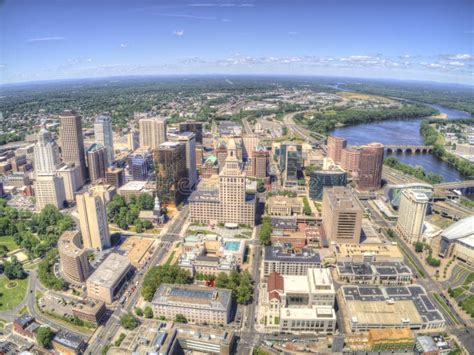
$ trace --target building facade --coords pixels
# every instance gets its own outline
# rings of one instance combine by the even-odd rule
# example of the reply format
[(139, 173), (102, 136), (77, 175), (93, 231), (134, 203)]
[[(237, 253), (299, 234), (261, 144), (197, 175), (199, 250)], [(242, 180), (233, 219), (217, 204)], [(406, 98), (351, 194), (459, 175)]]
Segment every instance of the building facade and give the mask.
[(90, 249), (102, 250), (110, 246), (110, 238), (107, 215), (105, 203), (104, 199), (99, 195), (89, 191), (76, 195), (76, 201), (84, 247)]
[(143, 148), (158, 149), (161, 144), (167, 140), (166, 135), (166, 119), (161, 117), (153, 117), (149, 118), (143, 118), (139, 120), (139, 125), (140, 133), (139, 137), (140, 147)]
[(429, 201), (428, 197), (423, 193), (407, 189), (402, 191), (401, 195), (398, 219), (396, 227), (404, 239), (411, 243), (419, 242), (423, 232), (423, 225)]
[(380, 189), (381, 185), (384, 154), (384, 145), (380, 143), (371, 143), (361, 148), (360, 150), (359, 167), (357, 177), (357, 188), (364, 191)]
[(347, 147), (347, 142), (345, 138), (333, 136), (329, 136), (327, 140), (327, 154), (330, 159), (332, 159), (334, 163), (338, 163), (338, 165), (341, 161), (342, 154), (342, 150)]
[(87, 159), (89, 175), (90, 181), (94, 183), (95, 181), (101, 180), (105, 178), (105, 171), (108, 165), (108, 150), (105, 146), (98, 144), (93, 144), (87, 151)]
[(346, 186), (347, 182), (347, 173), (342, 171), (334, 170), (321, 170), (310, 172), (309, 191), (309, 195), (311, 199), (316, 200), (321, 200), (323, 196), (323, 192), (324, 188), (329, 188), (335, 186)]
[(113, 132), (112, 127), (112, 120), (110, 116), (105, 115), (101, 115), (96, 117), (94, 125), (94, 129), (95, 143), (102, 146), (106, 148), (107, 152), (107, 160), (108, 164), (112, 164), (114, 160)]
[(77, 284), (83, 283), (91, 273), (91, 268), (88, 259), (87, 251), (82, 246), (80, 231), (65, 231), (60, 237), (58, 241), (58, 248), (60, 259), (60, 271), (67, 281)]
[(191, 132), (182, 132), (177, 136), (178, 141), (185, 144), (186, 152), (186, 169), (187, 177), (189, 181), (189, 188), (192, 189), (196, 186), (198, 177), (197, 173), (196, 160), (196, 141), (195, 134)]

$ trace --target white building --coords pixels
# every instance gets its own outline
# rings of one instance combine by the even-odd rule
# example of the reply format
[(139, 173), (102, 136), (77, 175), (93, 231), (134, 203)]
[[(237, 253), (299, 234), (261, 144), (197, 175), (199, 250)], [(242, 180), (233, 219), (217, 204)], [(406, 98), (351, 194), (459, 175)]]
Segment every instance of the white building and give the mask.
[(143, 118), (139, 120), (139, 126), (140, 132), (139, 137), (140, 147), (143, 148), (147, 147), (153, 149), (158, 149), (160, 145), (166, 141), (166, 119), (159, 117), (151, 117), (149, 118)]
[(35, 188), (36, 206), (37, 210), (42, 210), (45, 206), (49, 204), (54, 206), (60, 209), (64, 208), (64, 204), (66, 199), (65, 194), (63, 178), (54, 174), (44, 174), (40, 175), (36, 175)]
[(427, 196), (423, 193), (407, 189), (402, 191), (401, 199), (400, 200), (399, 215), (397, 223), (397, 228), (401, 235), (405, 239), (410, 243), (414, 243), (420, 240), (420, 238), (423, 232), (423, 224), (429, 200)]
[(56, 143), (53, 139), (50, 132), (46, 128), (42, 128), (38, 134), (38, 138), (37, 142), (34, 147), (34, 168), (36, 174), (52, 174), (56, 169), (59, 163), (59, 149)]

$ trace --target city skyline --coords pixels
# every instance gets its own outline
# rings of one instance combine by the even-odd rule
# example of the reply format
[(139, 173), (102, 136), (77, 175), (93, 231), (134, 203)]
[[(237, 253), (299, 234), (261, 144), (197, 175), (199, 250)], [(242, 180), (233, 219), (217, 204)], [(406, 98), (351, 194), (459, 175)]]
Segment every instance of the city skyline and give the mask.
[(472, 1), (421, 0), (413, 1), (320, 1), (274, 2), (253, 0), (227, 2), (219, 1), (128, 1), (114, 2), (108, 1), (59, 4), (54, 1), (46, 1), (39, 4), (27, 1), (4, 1), (0, 6), (0, 17), (4, 25), (0, 59), (0, 84), (34, 81), (138, 75), (187, 75), (191, 74), (258, 75), (297, 75), (338, 76), (433, 81), (468, 84), (473, 84), (472, 73), (474, 62), (473, 50)]

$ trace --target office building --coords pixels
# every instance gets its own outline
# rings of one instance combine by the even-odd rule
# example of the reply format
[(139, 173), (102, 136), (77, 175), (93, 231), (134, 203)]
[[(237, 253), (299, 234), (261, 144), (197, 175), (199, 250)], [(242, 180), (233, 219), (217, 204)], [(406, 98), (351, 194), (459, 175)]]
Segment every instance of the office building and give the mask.
[(336, 324), (336, 315), (333, 308), (336, 294), (329, 269), (321, 268), (309, 268), (306, 274), (298, 276), (285, 276), (274, 272), (269, 275), (267, 287), (267, 292), (263, 307), (266, 330), (272, 332), (276, 331), (294, 333), (305, 333), (309, 332), (330, 333), (334, 332)]
[(324, 188), (328, 188), (336, 186), (341, 186), (345, 187), (347, 183), (347, 173), (339, 170), (319, 170), (310, 172), (309, 191), (309, 195), (311, 199), (316, 200), (322, 200)]
[(359, 166), (360, 162), (360, 151), (359, 149), (349, 148), (345, 148), (342, 150), (341, 159), (341, 167), (345, 170), (352, 173), (353, 177), (358, 175)]
[(324, 229), (328, 240), (340, 243), (358, 244), (360, 240), (363, 213), (363, 209), (358, 199), (349, 188), (342, 187), (324, 188), (323, 196), (322, 217)]
[(157, 187), (157, 194), (161, 202), (165, 204), (172, 204), (177, 205), (183, 201), (185, 197), (191, 193), (191, 188), (187, 180), (186, 144), (178, 142), (165, 142), (158, 147), (155, 151), (155, 164)]
[(38, 134), (37, 142), (34, 147), (34, 169), (36, 174), (50, 174), (54, 173), (56, 169), (60, 162), (59, 155), (59, 149), (50, 132), (45, 128), (41, 128)]
[(117, 189), (122, 186), (125, 182), (124, 172), (123, 168), (122, 168), (111, 166), (105, 171), (105, 179), (106, 183), (116, 187)]
[(391, 244), (362, 244), (342, 244), (337, 247), (337, 261), (340, 262), (367, 263), (404, 262), (404, 257), (397, 245)]
[(389, 287), (373, 286), (343, 286), (339, 289), (338, 302), (340, 308), (345, 316), (343, 319), (346, 324), (345, 329), (349, 329), (354, 332), (359, 331), (366, 331), (370, 329), (401, 328), (409, 328), (413, 330), (439, 330), (443, 329), (445, 325), (445, 321), (440, 312), (430, 300), (425, 289), (419, 285), (410, 285), (406, 286), (393, 286)]
[(59, 354), (69, 354), (73, 355), (77, 354), (81, 354), (86, 350), (87, 344), (82, 337), (74, 333), (75, 334), (62, 329), (56, 332), (51, 342), (52, 343), (52, 347), (55, 352)]
[(444, 230), (441, 235), (439, 251), (439, 255), (444, 258), (449, 258), (454, 257), (470, 265), (474, 265), (474, 216), (469, 216), (454, 223)]
[(329, 158), (333, 160), (333, 162), (339, 164), (341, 161), (342, 153), (343, 149), (345, 149), (347, 145), (347, 142), (345, 138), (333, 136), (329, 136), (327, 140), (327, 154)]
[(225, 141), (220, 141), (222, 142), (219, 142), (217, 147), (215, 150), (215, 155), (217, 159), (218, 168), (218, 172), (220, 172), (224, 167), (226, 158), (227, 158), (228, 153), (227, 149), (227, 145)]
[(226, 325), (230, 320), (232, 305), (232, 297), (231, 290), (190, 285), (167, 284), (163, 283), (159, 287), (156, 292), (151, 303), (154, 310), (154, 314), (158, 317), (163, 316), (167, 319), (175, 319), (177, 314), (181, 314), (191, 323), (215, 325)]
[(153, 171), (153, 155), (150, 149), (141, 147), (133, 153), (129, 155), (128, 160), (128, 166), (129, 172), (133, 180), (138, 181), (147, 181), (152, 173)]
[(423, 225), (429, 200), (427, 196), (423, 193), (407, 189), (402, 191), (400, 202), (399, 212), (397, 224), (397, 229), (400, 233), (402, 237), (410, 243), (414, 243), (419, 241), (423, 233)]
[(235, 143), (232, 139), (228, 146), (228, 155), (225, 161), (224, 167), (219, 174), (218, 186), (210, 188), (199, 188), (193, 192), (189, 200), (190, 204), (190, 219), (194, 222), (219, 224), (217, 223), (230, 223), (245, 224), (251, 226), (255, 225), (256, 198), (254, 194), (247, 193), (246, 186), (246, 174), (241, 168), (240, 163), (236, 156), (236, 148)]
[(47, 174), (37, 175), (34, 186), (35, 188), (36, 206), (37, 210), (42, 210), (45, 206), (49, 204), (61, 209), (65, 207), (66, 197), (65, 195), (64, 182), (62, 177), (58, 176), (54, 174)]
[(242, 141), (243, 147), (242, 152), (242, 156), (244, 160), (249, 160), (247, 159), (251, 158), (252, 154), (257, 148), (259, 144), (260, 140), (257, 135), (253, 134), (243, 134), (242, 137)]
[(79, 216), (80, 226), (84, 247), (90, 249), (102, 250), (110, 246), (110, 237), (105, 202), (102, 196), (98, 194), (89, 191), (76, 195), (77, 210)]
[(65, 231), (60, 237), (58, 241), (58, 248), (60, 259), (60, 271), (62, 275), (67, 281), (76, 284), (84, 283), (91, 271), (91, 268), (88, 259), (87, 250), (82, 248), (81, 235), (79, 231)]
[(166, 134), (166, 119), (161, 117), (152, 117), (148, 118), (143, 118), (139, 120), (139, 128), (140, 132), (139, 137), (140, 147), (143, 148), (158, 149), (161, 144), (167, 141)]
[(273, 196), (266, 199), (267, 214), (271, 216), (283, 216), (302, 215), (304, 206), (302, 201), (298, 197), (293, 198), (284, 196)]
[(82, 117), (73, 111), (65, 111), (59, 115), (60, 123), (61, 156), (64, 163), (73, 164), (79, 167), (80, 173), (79, 187), (84, 185), (84, 184), (87, 179), (87, 175), (82, 128)]
[(107, 151), (107, 160), (108, 164), (112, 164), (114, 160), (113, 132), (112, 127), (112, 120), (110, 116), (105, 115), (101, 115), (96, 117), (94, 125), (95, 144), (105, 147)]
[(140, 143), (139, 132), (132, 129), (127, 135), (127, 145), (129, 149), (129, 150), (134, 151), (140, 147)]
[(65, 197), (67, 201), (75, 201), (75, 194), (79, 187), (80, 172), (80, 168), (78, 166), (65, 164), (61, 164), (56, 171), (56, 175), (60, 176), (63, 180), (65, 193)]
[(105, 178), (105, 171), (108, 165), (107, 159), (108, 150), (106, 147), (98, 144), (93, 144), (87, 151), (87, 157), (89, 176), (91, 182), (95, 182)]
[(132, 271), (131, 265), (127, 257), (114, 253), (110, 253), (107, 257), (92, 274), (87, 280), (86, 284), (88, 297), (110, 304), (122, 288), (131, 275)]
[(371, 143), (360, 148), (359, 167), (357, 177), (357, 188), (363, 191), (380, 189), (381, 185), (382, 173), (384, 154), (384, 145), (380, 143)]
[(186, 132), (190, 132), (194, 133), (195, 137), (196, 144), (198, 144), (202, 145), (203, 141), (203, 124), (202, 122), (192, 121), (185, 121), (187, 122), (183, 122), (179, 123), (179, 132), (182, 133)]
[(156, 191), (156, 185), (149, 183), (145, 181), (130, 181), (122, 186), (117, 190), (118, 194), (124, 197), (128, 204), (133, 196), (138, 197), (144, 193), (148, 194), (152, 196)]
[(264, 179), (268, 176), (269, 154), (263, 146), (257, 146), (255, 150), (251, 152), (251, 159), (250, 163), (252, 167), (251, 172), (252, 176), (259, 179)]
[(178, 142), (184, 143), (186, 150), (186, 171), (187, 177), (189, 181), (189, 188), (192, 189), (196, 186), (198, 177), (197, 175), (196, 160), (196, 143), (195, 134), (191, 132), (181, 132), (177, 137)]
[(309, 249), (303, 249), (299, 252), (292, 250), (286, 250), (281, 247), (271, 246), (266, 246), (264, 249), (264, 265), (263, 276), (268, 277), (271, 273), (275, 272), (282, 275), (292, 275), (296, 276), (301, 275), (306, 275), (309, 268), (316, 268), (320, 267), (321, 261), (319, 254), (314, 252)]
[(281, 144), (279, 154), (279, 166), (282, 173), (285, 186), (289, 187), (296, 186), (298, 178), (302, 168), (302, 145), (289, 142), (285, 142)]
[(352, 284), (370, 284), (393, 285), (402, 285), (412, 283), (413, 279), (413, 274), (409, 267), (402, 262), (361, 262), (357, 263), (351, 262), (337, 262), (336, 269), (339, 281), (343, 281)]
[(196, 167), (199, 172), (201, 171), (203, 165), (204, 159), (204, 153), (203, 146), (197, 144), (196, 147), (195, 151), (196, 155)]

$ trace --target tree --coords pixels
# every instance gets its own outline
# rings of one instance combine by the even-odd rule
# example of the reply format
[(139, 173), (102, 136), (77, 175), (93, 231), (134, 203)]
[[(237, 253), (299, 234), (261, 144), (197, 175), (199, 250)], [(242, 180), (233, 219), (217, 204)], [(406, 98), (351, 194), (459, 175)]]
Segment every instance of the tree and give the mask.
[(51, 348), (52, 342), (52, 340), (55, 334), (54, 333), (49, 327), (45, 326), (40, 326), (36, 334), (36, 339), (38, 344), (43, 347), (48, 349)]
[(143, 231), (143, 227), (142, 222), (139, 218), (135, 223), (135, 232), (138, 233), (142, 233)]
[(176, 314), (175, 318), (175, 322), (182, 323), (186, 323), (188, 322), (185, 316), (181, 314)]
[(265, 246), (267, 246), (271, 244), (271, 236), (272, 230), (271, 221), (269, 217), (264, 217), (262, 221), (259, 238), (261, 244)]
[(309, 204), (309, 202), (306, 196), (303, 199), (304, 208), (303, 209), (303, 213), (308, 216), (312, 214), (312, 212), (311, 208)]
[(415, 245), (415, 250), (417, 253), (421, 253), (423, 251), (424, 247), (423, 243), (421, 242), (416, 242)]
[(145, 277), (143, 282), (142, 289), (142, 295), (146, 301), (151, 301), (157, 288), (163, 283), (178, 284), (185, 284), (190, 282), (191, 278), (189, 271), (181, 269), (178, 265), (162, 265), (150, 268)]
[(134, 317), (132, 313), (128, 312), (130, 313), (128, 313), (124, 315), (120, 318), (120, 322), (121, 326), (125, 328), (125, 329), (132, 330), (139, 326), (139, 321)]
[(257, 182), (257, 192), (261, 193), (265, 192), (265, 188), (263, 180), (259, 179)]
[(151, 319), (154, 316), (152, 308), (150, 306), (146, 306), (144, 309), (144, 314), (145, 318)]
[(152, 210), (154, 206), (154, 199), (152, 195), (144, 193), (140, 194), (137, 200), (137, 204), (140, 210)]
[(10, 261), (6, 261), (4, 264), (4, 273), (7, 277), (9, 280), (18, 279), (23, 279), (27, 277), (27, 275), (23, 268), (22, 264), (20, 263), (16, 257), (17, 256), (12, 256)]
[(137, 307), (135, 307), (135, 314), (140, 317), (144, 316), (143, 315), (143, 310), (141, 308)]
[(146, 230), (152, 229), (153, 227), (153, 223), (148, 220), (143, 220), (142, 223), (143, 228)]

